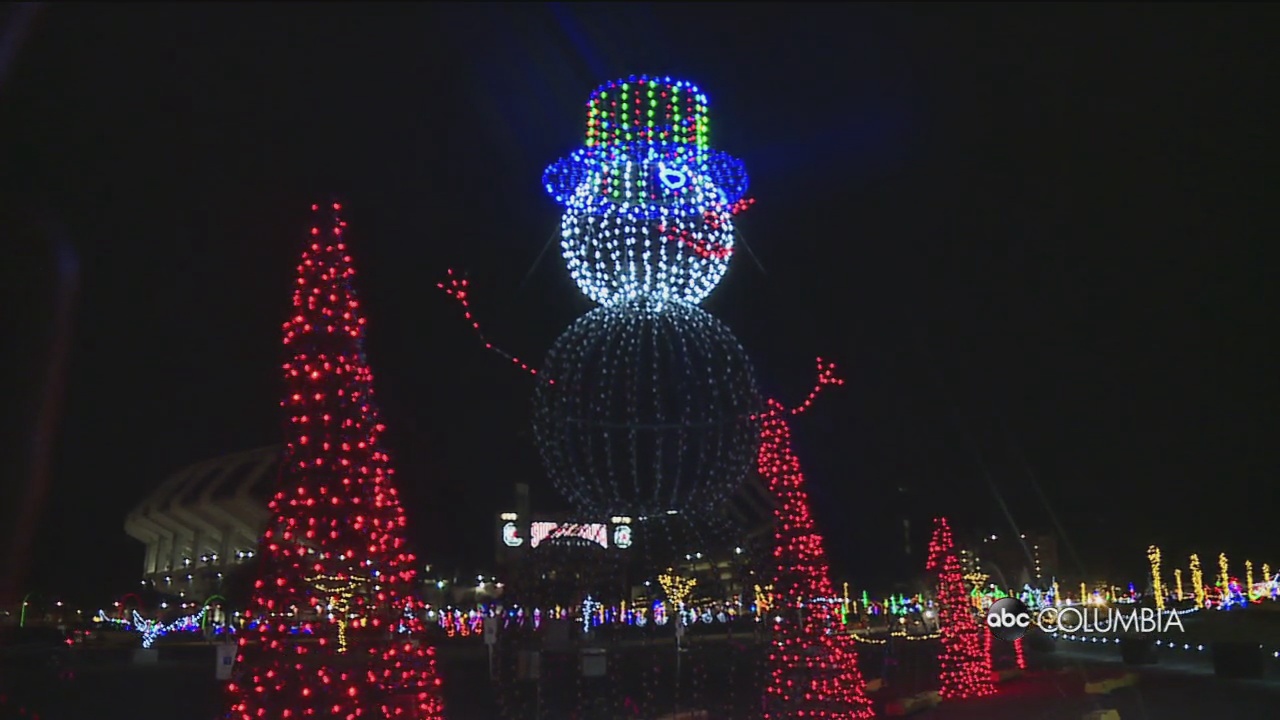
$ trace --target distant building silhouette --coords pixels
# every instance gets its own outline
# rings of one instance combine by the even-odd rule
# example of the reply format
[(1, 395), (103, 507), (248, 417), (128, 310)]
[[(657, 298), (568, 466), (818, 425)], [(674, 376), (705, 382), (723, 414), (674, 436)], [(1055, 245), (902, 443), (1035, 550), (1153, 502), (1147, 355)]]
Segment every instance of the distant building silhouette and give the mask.
[(1048, 587), (1056, 577), (1060, 579), (1060, 569), (1056, 539), (1050, 534), (1039, 532), (1026, 532), (1018, 536), (996, 533), (970, 538), (961, 545), (960, 558), (965, 574), (970, 575), (980, 574), (988, 576), (988, 581), (1004, 588), (1020, 588), (1024, 585), (1035, 587)]
[(259, 540), (270, 518), (267, 503), (277, 485), (283, 448), (279, 444), (235, 453), (197, 463), (178, 471), (165, 480), (125, 518), (125, 532), (146, 545), (141, 576), (162, 592), (195, 598), (204, 597), (216, 592), (224, 575), (256, 555)]

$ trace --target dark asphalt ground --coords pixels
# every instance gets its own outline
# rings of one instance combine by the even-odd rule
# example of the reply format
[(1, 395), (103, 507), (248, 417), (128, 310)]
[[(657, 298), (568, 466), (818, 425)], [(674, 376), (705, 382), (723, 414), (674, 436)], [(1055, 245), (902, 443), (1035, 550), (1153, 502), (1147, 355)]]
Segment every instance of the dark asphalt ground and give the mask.
[[(1093, 709), (1117, 709), (1124, 720), (1164, 720), (1280, 717), (1280, 661), (1271, 662), (1269, 680), (1230, 681), (1213, 678), (1207, 653), (1164, 650), (1157, 665), (1138, 668), (1121, 666), (1117, 647), (1060, 642), (1052, 653), (1030, 655), (1031, 668), (1024, 676), (1003, 682), (998, 697), (943, 704), (912, 716), (934, 720), (1078, 720)], [(214, 720), (223, 708), (222, 684), (214, 679), (213, 649), (205, 645), (162, 646), (158, 666), (133, 665), (128, 649), (90, 649), (77, 652), (66, 678), (39, 672), (45, 679), (22, 681), (17, 689), (23, 706), (45, 720)], [(484, 646), (474, 639), (442, 647), (439, 658), (452, 720), (494, 720), (513, 717), (533, 718), (531, 705), (540, 701), (550, 720), (574, 718), (571, 706), (591, 691), (577, 678), (558, 688), (545, 687), (542, 699), (535, 698), (536, 684), (526, 683), (522, 692), (512, 692), (509, 683), (491, 683)], [(707, 642), (686, 657), (678, 682), (672, 667), (663, 669), (663, 685), (684, 709), (700, 704), (712, 708), (711, 720), (756, 720), (760, 712), (751, 710), (756, 691), (748, 675), (731, 682), (725, 668), (751, 669), (753, 660), (748, 649)], [(888, 674), (889, 687), (874, 694), (881, 717), (886, 702), (930, 686), (934, 649), (929, 642), (905, 643), (895, 662), (885, 665), (884, 646), (864, 646), (863, 669), (869, 680)], [(1136, 685), (1104, 695), (1085, 694), (1084, 683), (1117, 676), (1132, 671), (1140, 675)], [(11, 696), (0, 717), (23, 717)], [(659, 648), (643, 662), (675, 655)], [(14, 685), (12, 673), (0, 683)], [(582, 720), (610, 720), (589, 715)], [(523, 705), (518, 715), (510, 706)], [(617, 671), (632, 676), (632, 668)]]

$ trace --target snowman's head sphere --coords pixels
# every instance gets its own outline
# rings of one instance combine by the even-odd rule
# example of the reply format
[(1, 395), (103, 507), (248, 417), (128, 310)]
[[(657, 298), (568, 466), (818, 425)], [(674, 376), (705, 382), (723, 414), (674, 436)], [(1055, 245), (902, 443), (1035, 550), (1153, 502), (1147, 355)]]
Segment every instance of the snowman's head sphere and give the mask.
[(569, 272), (585, 295), (603, 305), (643, 298), (697, 303), (709, 295), (723, 277), (734, 252), (733, 212), (746, 190), (746, 174), (738, 160), (709, 148), (707, 137), (706, 97), (690, 84), (668, 78), (637, 77), (600, 86), (588, 102), (587, 146), (550, 166), (543, 178), (548, 191), (564, 205), (561, 247)]
[(643, 297), (698, 303), (710, 294), (725, 274), (734, 250), (733, 218), (722, 192), (707, 175), (673, 158), (623, 158), (615, 165), (591, 173), (566, 204), (561, 226), (563, 255), (572, 278), (584, 294), (597, 303), (608, 304)]

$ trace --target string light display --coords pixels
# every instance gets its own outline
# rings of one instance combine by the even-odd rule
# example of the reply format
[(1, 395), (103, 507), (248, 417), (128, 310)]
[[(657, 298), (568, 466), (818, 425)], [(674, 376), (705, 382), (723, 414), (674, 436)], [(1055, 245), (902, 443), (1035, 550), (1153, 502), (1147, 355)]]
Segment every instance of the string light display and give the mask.
[(544, 187), (564, 208), (561, 229), (563, 256), (572, 279), (588, 297), (601, 305), (643, 296), (698, 304), (717, 286), (727, 269), (734, 247), (733, 215), (746, 208), (747, 175), (741, 162), (709, 147), (708, 98), (695, 85), (666, 77), (635, 76), (601, 85), (588, 99), (585, 147), (552, 164), (544, 174)]
[(972, 607), (967, 599), (960, 564), (955, 554), (952, 532), (945, 518), (937, 518), (929, 547), (926, 569), (937, 574), (937, 597), (941, 638), (939, 661), (940, 696), (945, 699), (960, 699), (993, 695), (996, 691), (990, 655), (985, 651), (981, 633), (986, 632), (975, 619)]
[(1253, 592), (1254, 584), (1254, 580), (1253, 565), (1252, 561), (1246, 560), (1245, 564), (1246, 570), (1246, 586), (1247, 592), (1251, 594)]
[[(261, 575), (246, 615), (256, 628), (240, 637), (237, 660), (241, 675), (230, 684), (230, 718), (245, 720), (327, 717), (348, 720), (376, 717), (439, 720), (443, 714), (433, 649), (425, 642), (413, 595), (416, 561), (405, 545), (405, 515), (393, 484), (393, 470), (382, 445), (383, 426), (373, 402), (372, 374), (364, 358), (363, 343), (366, 322), (353, 289), (354, 274), (339, 203), (312, 206), (315, 222), (294, 283), (292, 316), (283, 326), (283, 342), (289, 357), (283, 368), (287, 391), (281, 404), (289, 421), (281, 485), (268, 507), (272, 516), (261, 543)], [(347, 609), (330, 622), (327, 618), (336, 591)], [(309, 637), (303, 643), (292, 633), (296, 627)]]
[[(436, 286), (458, 302), (462, 309), (465, 318), (470, 324), (473, 330), (487, 349), (507, 359), (514, 365), (533, 376), (539, 375), (537, 369), (529, 365), (517, 357), (497, 347), (486, 338), (477, 319), (473, 315), (470, 305), (468, 285), (469, 279), (456, 275), (453, 270), (449, 268), (446, 280)], [(545, 378), (546, 383), (554, 384), (554, 378)]]
[(840, 612), (842, 625), (847, 625), (851, 601), (850, 596), (849, 583), (842, 583), (841, 599), (841, 608)]
[(1150, 545), (1147, 552), (1151, 567), (1153, 592), (1156, 608), (1162, 612), (1165, 608), (1165, 600), (1166, 590), (1163, 586), (1161, 578), (1161, 553), (1159, 548), (1154, 545)]
[(890, 639), (915, 642), (920, 641), (932, 641), (937, 640), (942, 636), (938, 633), (929, 633), (921, 635), (909, 635), (903, 630), (895, 630), (890, 633), (888, 638), (872, 638), (859, 635), (853, 632), (849, 632), (846, 636), (851, 638), (858, 643), (870, 645), (885, 645), (889, 643)]
[(1017, 669), (1024, 670), (1027, 668), (1024, 652), (1024, 638), (1017, 638), (1014, 642), (1014, 649)]
[(337, 632), (338, 652), (345, 653), (348, 649), (347, 630), (352, 621), (351, 613), (353, 601), (357, 594), (365, 590), (370, 578), (320, 575), (306, 581), (319, 592), (329, 596), (330, 619), (335, 625)]
[[(549, 193), (564, 206), (560, 243), (567, 268), (580, 290), (601, 306), (569, 327), (537, 370), (511, 354), (503, 353), (512, 364), (535, 376), (534, 434), (552, 482), (582, 516), (629, 516), (636, 520), (638, 543), (666, 537), (672, 549), (721, 516), (727, 495), (741, 485), (755, 456), (758, 470), (778, 499), (774, 589), (762, 604), (774, 612), (767, 718), (860, 718), (872, 715), (850, 636), (839, 632), (839, 610), (783, 417), (806, 411), (814, 395), (795, 408), (761, 404), (749, 360), (729, 330), (695, 306), (719, 284), (734, 254), (734, 217), (750, 206), (741, 163), (708, 147), (705, 97), (693, 86), (666, 78), (634, 77), (602, 86), (589, 100), (586, 147), (548, 168), (543, 178)], [(626, 711), (660, 715), (682, 707), (679, 698), (655, 714), (656, 687), (679, 686), (684, 672), (663, 670), (668, 646), (653, 646), (653, 667), (641, 670), (644, 697), (627, 697)], [(486, 347), (495, 350), (472, 317), (466, 281), (452, 276), (440, 287), (458, 301)], [(531, 573), (521, 584), (533, 595), (551, 590), (549, 576)], [(653, 607), (652, 623), (635, 623), (653, 638), (666, 617), (660, 602)], [(587, 579), (581, 566), (558, 581), (581, 592)], [(831, 366), (820, 361), (818, 389), (839, 382)], [(707, 673), (693, 662), (694, 691)], [(675, 604), (684, 593), (674, 586), (667, 591)], [(685, 624), (695, 618), (682, 613), (671, 619)], [(593, 703), (588, 716), (606, 715)], [(602, 569), (616, 579), (617, 566)], [(702, 623), (715, 618), (704, 610)]]
[[(490, 342), (472, 309), (470, 280), (451, 270), (438, 287), (458, 303), (477, 338), (489, 349), (536, 379), (533, 432), (553, 485), (583, 516), (627, 516), (636, 520), (630, 539), (659, 568), (690, 549), (740, 545), (737, 528), (721, 510), (728, 495), (739, 488), (751, 466), (758, 438), (759, 399), (749, 359), (729, 329), (701, 309), (682, 303), (659, 304), (644, 298), (598, 309), (578, 320), (557, 342), (543, 371)], [(819, 387), (840, 382), (819, 358)], [(815, 396), (812, 392), (792, 413), (804, 412)]]
[(1175, 571), (1175, 599), (1180, 602), (1184, 599), (1182, 572), (1180, 568), (1176, 568)]
[(574, 323), (555, 344), (540, 370), (487, 341), (471, 312), (466, 280), (452, 275), (439, 287), (456, 299), (484, 344), (538, 379), (534, 401), (534, 436), (552, 484), (581, 515), (626, 515), (637, 519), (638, 556), (674, 555), (678, 546), (725, 540), (725, 502), (748, 474), (759, 436), (757, 418), (761, 406), (751, 365), (732, 332), (695, 306), (719, 283), (733, 254), (733, 217), (750, 206), (742, 163), (709, 147), (706, 96), (692, 84), (669, 78), (636, 76), (601, 85), (588, 99), (586, 146), (549, 167), (543, 178), (548, 191), (564, 208), (562, 243), (567, 268), (583, 292), (603, 306)]
[(542, 372), (556, 383), (537, 383), (534, 395), (534, 435), (552, 483), (583, 515), (628, 515), (644, 522), (721, 508), (747, 475), (758, 440), (759, 397), (750, 360), (730, 330), (707, 312), (686, 303), (659, 304), (645, 297), (628, 302), (600, 307), (574, 322), (550, 350)]
[(1200, 560), (1197, 554), (1192, 554), (1190, 557), (1191, 580), (1197, 608), (1202, 608), (1206, 607), (1206, 594), (1204, 586), (1203, 574)]
[(757, 617), (767, 617), (773, 607), (772, 600), (772, 585), (763, 587), (757, 583), (754, 587), (754, 593)]
[(199, 630), (204, 619), (208, 608), (204, 607), (197, 614), (181, 617), (173, 621), (166, 623), (154, 619), (144, 618), (136, 609), (132, 613), (132, 622), (109, 617), (103, 610), (99, 610), (98, 616), (101, 622), (131, 629), (141, 636), (142, 646), (145, 650), (152, 648), (156, 640), (161, 637), (173, 632), (187, 632)]
[(1230, 584), (1229, 565), (1227, 557), (1224, 553), (1220, 553), (1218, 560), (1219, 568), (1219, 575), (1217, 584), (1221, 591), (1224, 598), (1230, 593)]
[(773, 627), (771, 647), (768, 655), (763, 720), (789, 720), (801, 718), (823, 718), (847, 720), (874, 716), (851, 636), (840, 633), (839, 604), (831, 601), (835, 593), (820, 533), (814, 522), (799, 460), (791, 448), (790, 429), (785, 418), (794, 410), (769, 399), (761, 427), (761, 442), (758, 454), (758, 473), (767, 480), (775, 499), (774, 573), (772, 599)]
[(672, 606), (673, 610), (679, 611), (683, 609), (697, 583), (697, 578), (685, 578), (675, 574), (672, 569), (668, 569), (667, 573), (661, 574), (658, 579), (668, 600)]

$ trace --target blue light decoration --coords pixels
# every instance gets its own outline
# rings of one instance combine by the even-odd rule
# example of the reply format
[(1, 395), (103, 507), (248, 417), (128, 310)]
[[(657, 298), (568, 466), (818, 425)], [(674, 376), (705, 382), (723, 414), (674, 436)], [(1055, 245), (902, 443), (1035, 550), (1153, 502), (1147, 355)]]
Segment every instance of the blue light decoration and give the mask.
[(1220, 609), (1225, 610), (1248, 608), (1249, 602), (1238, 579), (1233, 577), (1227, 584), (1226, 592), (1223, 593)]
[(584, 634), (589, 633), (593, 624), (599, 624), (595, 622), (596, 614), (601, 609), (602, 604), (589, 596), (582, 602), (581, 615), (581, 620)]
[(132, 615), (132, 622), (111, 618), (103, 610), (99, 610), (99, 617), (101, 621), (133, 630), (141, 635), (143, 649), (150, 649), (158, 638), (172, 632), (198, 631), (208, 608), (201, 608), (199, 613), (182, 617), (168, 623), (162, 623), (156, 620), (144, 618), (135, 610)]
[(677, 191), (684, 188), (688, 182), (688, 176), (686, 172), (669, 168), (664, 165), (659, 165), (659, 178), (662, 183), (668, 190)]
[(549, 194), (563, 206), (561, 249), (572, 278), (585, 295), (601, 305), (644, 297), (698, 303), (710, 294), (725, 274), (734, 249), (733, 216), (749, 206), (747, 173), (741, 161), (709, 147), (708, 97), (690, 82), (640, 75), (603, 84), (588, 99), (585, 146), (547, 167), (542, 180)]

